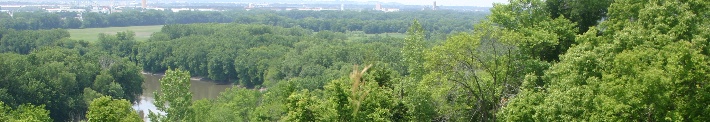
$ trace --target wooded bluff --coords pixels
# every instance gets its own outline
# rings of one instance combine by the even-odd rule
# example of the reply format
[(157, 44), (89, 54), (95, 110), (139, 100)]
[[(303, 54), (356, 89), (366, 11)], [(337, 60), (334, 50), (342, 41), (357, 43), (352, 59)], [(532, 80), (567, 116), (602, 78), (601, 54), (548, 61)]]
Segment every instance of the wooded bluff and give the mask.
[[(155, 92), (155, 104), (161, 112), (148, 112), (151, 121), (454, 121), (710, 121), (710, 63), (710, 2), (702, 0), (651, 1), (645, 0), (511, 0), (506, 4), (495, 4), (490, 13), (431, 11), (392, 13), (362, 12), (292, 12), (258, 11), (243, 13), (174, 13), (157, 18), (163, 20), (151, 24), (168, 24), (145, 41), (136, 41), (131, 31), (99, 35), (99, 41), (72, 40), (64, 27), (42, 27), (1, 24), (0, 36), (0, 121), (144, 121), (130, 106), (142, 92), (142, 71), (166, 74), (160, 81), (161, 89)], [(226, 90), (217, 98), (192, 101), (189, 77), (204, 76), (216, 82), (234, 83), (237, 87)], [(182, 22), (179, 16), (223, 16), (197, 18), (214, 20)], [(131, 14), (141, 17), (150, 11)], [(106, 20), (116, 26), (130, 26)], [(84, 23), (81, 27), (93, 27)]]

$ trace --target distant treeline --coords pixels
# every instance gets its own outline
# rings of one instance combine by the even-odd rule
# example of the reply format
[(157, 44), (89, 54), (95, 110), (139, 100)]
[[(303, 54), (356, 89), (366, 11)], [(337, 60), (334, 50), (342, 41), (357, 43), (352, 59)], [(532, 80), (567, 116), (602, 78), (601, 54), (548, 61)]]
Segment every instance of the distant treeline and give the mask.
[[(287, 12), (252, 13), (243, 18), (269, 16), (279, 21), (255, 21), (251, 24), (230, 23), (176, 24), (165, 25), (147, 41), (136, 41), (131, 31), (100, 35), (95, 43), (69, 39), (66, 30), (24, 30), (0, 29), (0, 122), (96, 121), (100, 122), (141, 121), (130, 105), (142, 91), (143, 78), (139, 71), (166, 72), (160, 83), (160, 91), (153, 92), (156, 108), (166, 114), (159, 114), (149, 111), (148, 118), (155, 122), (187, 122), (274, 121), (303, 122), (323, 121), (328, 122), (414, 121), (419, 122), (440, 121), (710, 121), (710, 38), (710, 0), (663, 1), (639, 0), (613, 0), (587, 1), (565, 0), (510, 0), (508, 4), (495, 4), (487, 18), (474, 26), (476, 30), (453, 34), (435, 34), (430, 37), (446, 37), (446, 40), (433, 40), (425, 35), (443, 30), (424, 26), (419, 22), (431, 20), (457, 27), (454, 22), (440, 22), (451, 18), (420, 18), (412, 22), (403, 39), (360, 32), (339, 32), (329, 29), (317, 31), (287, 20), (292, 19), (302, 21), (321, 18), (354, 18), (358, 21), (378, 21), (377, 16), (388, 18), (402, 13), (386, 13), (358, 14), (318, 12), (300, 14)], [(230, 81), (240, 86), (222, 92), (218, 98), (192, 101), (190, 76), (201, 76), (218, 81)], [(402, 18), (417, 18), (416, 13)], [(400, 21), (392, 18), (380, 21)], [(447, 16), (445, 13), (430, 16)]]
[[(117, 56), (109, 53), (114, 53), (117, 48), (104, 45), (117, 45), (111, 41), (101, 42), (99, 46), (88, 42), (69, 39), (69, 33), (65, 30), (58, 29), (46, 30), (20, 30), (22, 31), (0, 29), (0, 85), (0, 122), (25, 121), (46, 122), (53, 121), (67, 121), (83, 119), (86, 114), (93, 99), (106, 96), (116, 99), (125, 99), (126, 104), (135, 102), (143, 91), (141, 85), (144, 79), (140, 73), (142, 68), (126, 58)], [(125, 47), (135, 40), (128, 34), (122, 34), (102, 36), (103, 40), (114, 40), (123, 39), (122, 45), (115, 46)], [(7, 111), (11, 109), (17, 109), (12, 112)]]
[(294, 27), (298, 26), (315, 31), (328, 30), (336, 32), (357, 31), (363, 31), (368, 34), (383, 33), (404, 33), (414, 18), (421, 21), (427, 32), (447, 34), (453, 32), (460, 32), (472, 29), (472, 25), (478, 21), (483, 19), (487, 12), (430, 11), (415, 11), (393, 12), (367, 11), (279, 11), (257, 10), (248, 11), (244, 10), (226, 11), (222, 12), (188, 11), (173, 12), (169, 11), (147, 10), (143, 11), (137, 10), (125, 10), (122, 12), (114, 12), (109, 14), (92, 12), (86, 13), (65, 12), (61, 13), (33, 12), (16, 12), (12, 17), (8, 14), (0, 14), (0, 27), (18, 30), (33, 30), (65, 28), (63, 29), (92, 28), (134, 26), (174, 24), (207, 23), (229, 23), (234, 22), (244, 24), (261, 24), (286, 27)]
[[(118, 56), (128, 56), (135, 55), (135, 59), (140, 63), (144, 70), (150, 72), (163, 72), (172, 67), (186, 70), (195, 76), (203, 76), (218, 81), (230, 81), (246, 87), (251, 87), (267, 85), (272, 85), (282, 80), (296, 80), (313, 81), (302, 83), (305, 88), (313, 89), (321, 87), (326, 82), (347, 74), (347, 69), (354, 64), (358, 64), (379, 62), (387, 64), (400, 71), (405, 71), (398, 63), (401, 58), (399, 54), (402, 38), (384, 37), (365, 37), (349, 36), (343, 33), (327, 31), (315, 32), (301, 28), (287, 28), (264, 25), (232, 24), (208, 24), (168, 25), (164, 26), (161, 32), (156, 33), (147, 41), (133, 47), (136, 52), (119, 52)], [(100, 39), (100, 43), (109, 42), (104, 39)], [(118, 49), (132, 49), (129, 45), (127, 47)]]

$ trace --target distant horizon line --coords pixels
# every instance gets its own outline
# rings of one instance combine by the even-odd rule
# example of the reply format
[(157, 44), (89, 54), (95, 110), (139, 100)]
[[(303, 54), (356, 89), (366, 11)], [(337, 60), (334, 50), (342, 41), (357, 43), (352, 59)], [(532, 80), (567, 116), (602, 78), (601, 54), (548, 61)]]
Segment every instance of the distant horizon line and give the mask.
[[(179, 2), (202, 3), (211, 3), (230, 2), (239, 3), (243, 2), (258, 3), (279, 3), (296, 4), (309, 3), (338, 2), (343, 2), (366, 3), (375, 3), (392, 4), (409, 5), (430, 6), (434, 6), (431, 4), (424, 4), (418, 3), (412, 4), (404, 3), (393, 1), (383, 1), (375, 0), (369, 1), (347, 0), (147, 0), (151, 3), (157, 3), (154, 1), (158, 1), (158, 3), (169, 2)], [(37, 2), (71, 2), (77, 0), (0, 0), (0, 2), (26, 2), (30, 3)], [(475, 7), (492, 7), (492, 4), (484, 6), (476, 5), (450, 5), (442, 4), (436, 6), (451, 6), (458, 7), (456, 6)], [(136, 1), (140, 2), (142, 0), (89, 0), (94, 2), (98, 1), (107, 2), (105, 1), (123, 2), (132, 1)], [(433, 3), (437, 0), (432, 0)]]

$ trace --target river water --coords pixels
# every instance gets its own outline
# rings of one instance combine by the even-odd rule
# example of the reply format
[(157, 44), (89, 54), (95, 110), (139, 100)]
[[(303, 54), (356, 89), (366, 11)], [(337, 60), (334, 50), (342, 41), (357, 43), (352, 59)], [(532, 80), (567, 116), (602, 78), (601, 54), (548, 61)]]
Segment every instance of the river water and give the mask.
[[(147, 116), (150, 111), (162, 113), (163, 112), (159, 112), (153, 103), (154, 101), (154, 96), (153, 92), (160, 90), (160, 84), (159, 80), (165, 75), (159, 74), (154, 75), (149, 73), (144, 73), (143, 75), (145, 79), (143, 85), (143, 93), (140, 97), (138, 102), (132, 106), (147, 122)], [(220, 93), (224, 91), (229, 88), (234, 86), (230, 84), (218, 84), (213, 82), (207, 81), (202, 81), (197, 78), (191, 78), (191, 85), (190, 90), (192, 93), (193, 101), (197, 100), (206, 99), (212, 99), (218, 97)]]

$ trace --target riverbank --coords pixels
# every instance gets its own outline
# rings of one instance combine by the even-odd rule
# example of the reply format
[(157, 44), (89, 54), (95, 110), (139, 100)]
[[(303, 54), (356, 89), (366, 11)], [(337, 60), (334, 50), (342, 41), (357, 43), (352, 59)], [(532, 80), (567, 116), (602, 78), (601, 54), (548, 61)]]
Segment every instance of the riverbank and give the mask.
[[(159, 111), (153, 103), (155, 100), (154, 98), (156, 93), (160, 94), (161, 85), (159, 80), (163, 78), (166, 75), (163, 73), (157, 73), (141, 72), (144, 77), (144, 81), (142, 85), (143, 89), (143, 92), (136, 103), (133, 104), (133, 109), (137, 111), (141, 116), (146, 117), (149, 111), (158, 112), (164, 115), (164, 112)], [(225, 85), (217, 83), (198, 77), (190, 78), (190, 91), (192, 94), (192, 99), (193, 101), (205, 99), (213, 99), (219, 97), (221, 94), (223, 92), (230, 88), (234, 88), (239, 86), (229, 84)]]
[[(198, 81), (205, 82), (216, 83), (218, 85), (234, 85), (233, 82), (229, 82), (215, 81), (208, 78), (197, 76), (195, 77), (191, 77), (190, 80), (193, 81)], [(144, 71), (142, 71), (140, 72), (144, 75), (148, 75), (164, 77), (165, 75), (165, 73), (152, 73)], [(237, 86), (239, 87), (238, 84)]]

